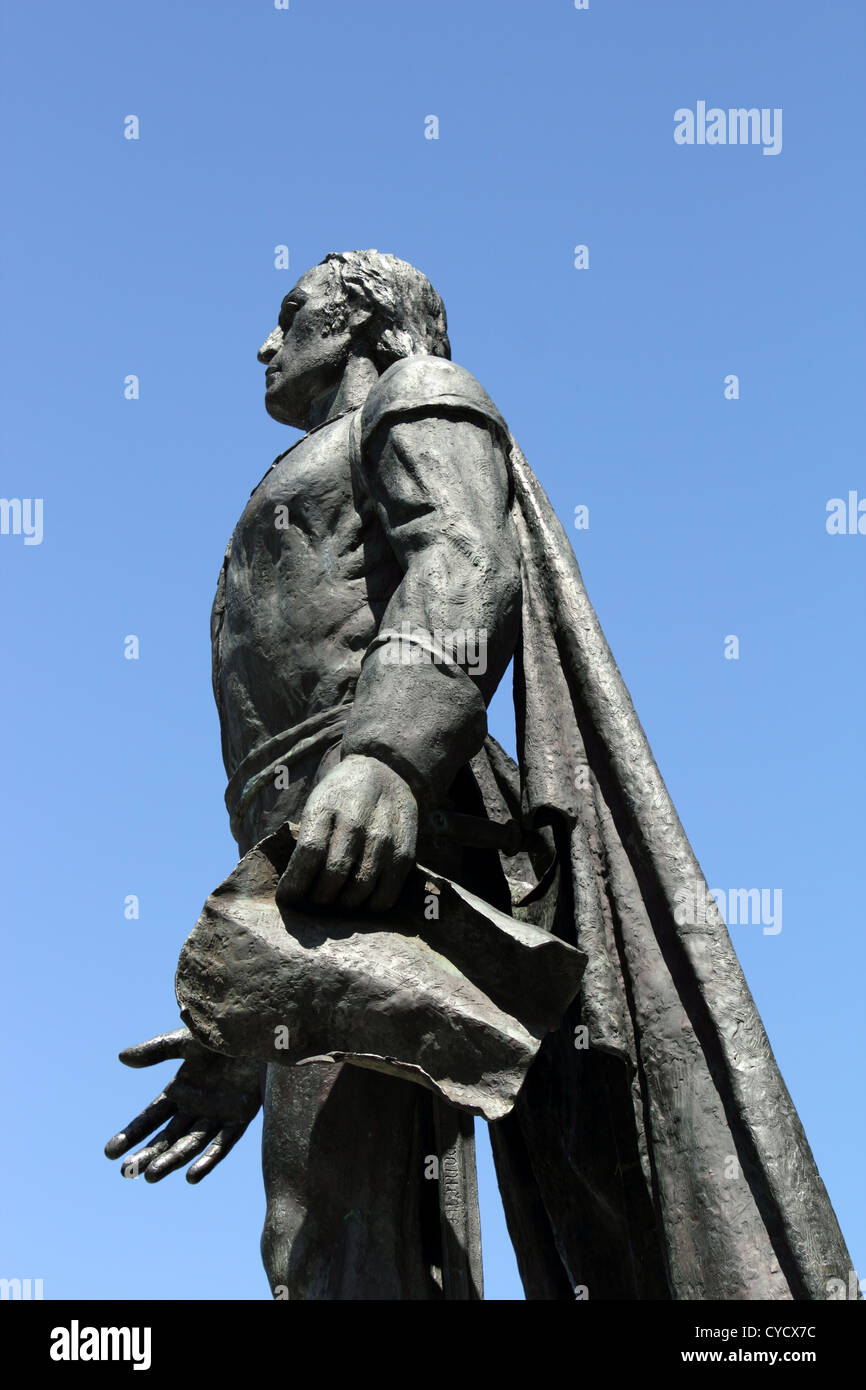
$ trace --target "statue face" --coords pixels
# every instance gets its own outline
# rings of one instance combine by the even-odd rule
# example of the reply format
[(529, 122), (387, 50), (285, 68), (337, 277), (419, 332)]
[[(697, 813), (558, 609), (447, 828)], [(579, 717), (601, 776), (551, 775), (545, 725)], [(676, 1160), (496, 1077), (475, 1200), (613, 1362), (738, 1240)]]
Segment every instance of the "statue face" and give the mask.
[[(329, 266), (319, 265), (304, 274), (282, 302), (278, 324), (258, 352), (258, 360), (267, 365), (265, 406), (272, 419), (305, 430), (312, 404), (339, 384), (350, 352), (353, 336), (370, 312), (346, 302)], [(345, 306), (345, 322), (339, 329), (332, 329), (330, 325), (337, 302)]]

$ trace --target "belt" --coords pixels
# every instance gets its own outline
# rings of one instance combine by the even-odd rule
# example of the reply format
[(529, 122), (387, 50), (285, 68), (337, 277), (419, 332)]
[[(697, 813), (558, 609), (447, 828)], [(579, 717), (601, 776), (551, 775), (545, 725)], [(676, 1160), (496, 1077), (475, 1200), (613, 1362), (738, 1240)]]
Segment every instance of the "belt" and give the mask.
[(289, 767), (310, 755), (324, 752), (341, 738), (352, 706), (351, 702), (345, 702), (320, 713), (258, 744), (240, 763), (229, 780), (225, 794), (225, 801), (230, 817), (232, 833), (238, 838), (241, 825), (250, 806), (264, 786), (273, 781), (275, 774), (280, 767)]
[[(241, 761), (228, 783), (225, 796), (233, 833), (238, 840), (244, 817), (262, 788), (272, 782), (277, 769), (290, 766), (313, 754), (322, 754), (342, 737), (353, 704), (350, 700), (320, 713), (262, 742)], [(512, 819), (502, 824), (485, 818), (436, 809), (423, 816), (419, 829), (423, 835), (459, 840), (468, 847), (496, 849), (511, 857), (528, 846), (532, 838), (520, 824)]]

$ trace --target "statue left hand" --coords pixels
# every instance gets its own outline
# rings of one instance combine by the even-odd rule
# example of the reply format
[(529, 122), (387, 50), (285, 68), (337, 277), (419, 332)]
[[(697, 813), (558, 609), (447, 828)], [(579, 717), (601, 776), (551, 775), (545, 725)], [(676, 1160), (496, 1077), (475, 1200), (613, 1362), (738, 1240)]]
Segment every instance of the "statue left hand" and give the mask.
[(329, 772), (310, 794), (301, 819), (297, 842), (276, 890), (276, 902), (294, 907), (305, 902), (354, 910), (362, 905), (373, 912), (387, 910), (396, 900), (415, 861), (418, 826), (418, 806), (411, 788), (397, 772), (374, 757), (352, 753)]
[(183, 1063), (173, 1080), (125, 1129), (114, 1136), (104, 1148), (110, 1160), (121, 1156), (168, 1120), (166, 1127), (121, 1167), (122, 1176), (135, 1177), (143, 1173), (148, 1182), (156, 1182), (195, 1158), (186, 1175), (190, 1184), (199, 1182), (232, 1150), (256, 1114), (261, 1104), (259, 1063), (249, 1059), (225, 1057), (202, 1046), (185, 1027), (123, 1050), (119, 1055), (123, 1063), (134, 1068), (150, 1066), (169, 1059), (181, 1059)]

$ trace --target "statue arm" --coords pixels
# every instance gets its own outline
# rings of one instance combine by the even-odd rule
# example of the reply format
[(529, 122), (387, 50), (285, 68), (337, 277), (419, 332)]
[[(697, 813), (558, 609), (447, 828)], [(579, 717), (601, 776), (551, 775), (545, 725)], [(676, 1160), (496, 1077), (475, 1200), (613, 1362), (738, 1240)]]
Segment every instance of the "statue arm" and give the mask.
[[(404, 574), (386, 609), (378, 637), (367, 650), (342, 745), (342, 760), (314, 789), (304, 809), (296, 845), (277, 889), (277, 902), (296, 906), (305, 902), (384, 912), (394, 904), (416, 857), (419, 809), (440, 802), (457, 772), (481, 747), (486, 733), (486, 707), (517, 645), (521, 592), (519, 548), (509, 513), (509, 482), (504, 431), (481, 412), (449, 407), (416, 408), (383, 419), (370, 433), (360, 465), (386, 535)], [(443, 660), (402, 661), (403, 647), (418, 654), (439, 642), (452, 650)], [(404, 623), (414, 640), (403, 643)], [(387, 631), (396, 630), (398, 639), (388, 642)]]
[(439, 800), (460, 768), (481, 749), (486, 732), (486, 708), (514, 652), (519, 631), (521, 586), (518, 544), (510, 515), (508, 469), (504, 436), (485, 417), (469, 412), (433, 408), (381, 421), (367, 442), (363, 461), (365, 479), (386, 535), (404, 575), (383, 616), (379, 637), (365, 657), (343, 743), (343, 753), (378, 757), (406, 779), (420, 804)]

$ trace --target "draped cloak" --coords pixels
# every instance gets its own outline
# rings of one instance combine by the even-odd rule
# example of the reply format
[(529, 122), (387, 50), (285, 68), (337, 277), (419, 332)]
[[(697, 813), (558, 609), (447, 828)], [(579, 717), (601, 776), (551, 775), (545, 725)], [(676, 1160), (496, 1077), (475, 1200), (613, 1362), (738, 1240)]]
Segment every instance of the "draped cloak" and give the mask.
[(587, 593), (571, 546), (552, 506), (512, 436), (510, 449), (523, 577), (522, 634), (515, 660), (514, 690), (519, 773), (490, 739), (473, 766), (490, 815), (520, 814), (528, 825), (550, 825), (561, 865), (555, 930), (588, 957), (581, 994), (558, 1032), (547, 1038), (510, 1116), (491, 1128), (500, 1185), (527, 1297), (652, 1298), (697, 1299), (827, 1299), (830, 1279), (848, 1281), (851, 1261), (805, 1134), (774, 1057), (726, 928), (684, 832)]

